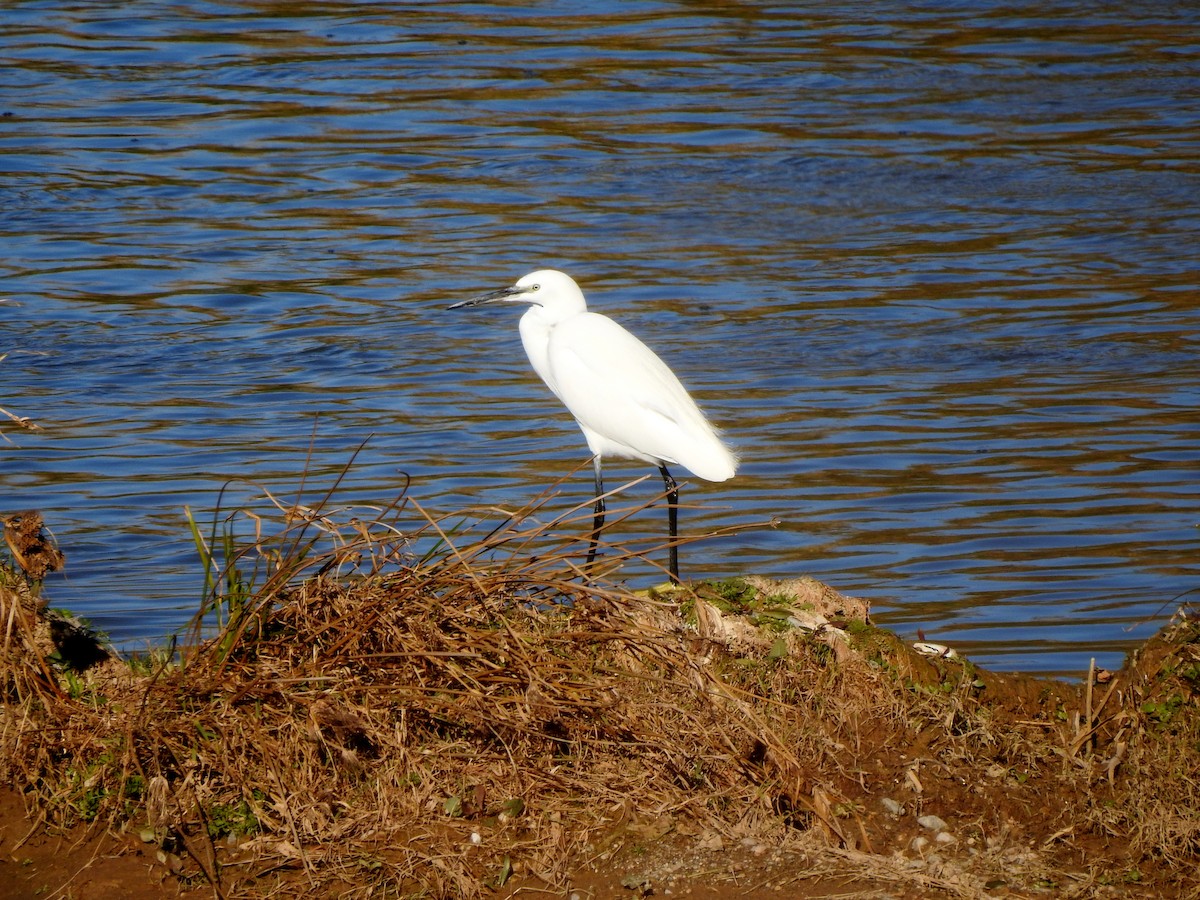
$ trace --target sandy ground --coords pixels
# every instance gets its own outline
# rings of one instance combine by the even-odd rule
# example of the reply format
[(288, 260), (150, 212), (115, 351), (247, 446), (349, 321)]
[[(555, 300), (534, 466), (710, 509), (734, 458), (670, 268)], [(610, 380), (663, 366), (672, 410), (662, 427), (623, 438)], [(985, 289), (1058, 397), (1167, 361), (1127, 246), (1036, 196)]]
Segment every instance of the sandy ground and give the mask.
[[(803, 857), (778, 853), (755, 843), (716, 848), (704, 841), (660, 839), (652, 848), (640, 843), (593, 867), (579, 866), (566, 889), (549, 891), (540, 883), (515, 884), (499, 896), (536, 897), (578, 897), (582, 900), (675, 896), (702, 900), (764, 900), (777, 898), (876, 897), (913, 898), (929, 895), (925, 889), (906, 888), (889, 881), (833, 873), (817, 876), (804, 874), (807, 862)], [(95, 829), (77, 828), (64, 832), (41, 829), (27, 816), (20, 796), (12, 790), (0, 790), (0, 900), (153, 900), (220, 896), (208, 886), (184, 887), (140, 840)], [(303, 894), (303, 875), (296, 870), (284, 882), (284, 896)], [(994, 896), (1010, 896), (1002, 890)]]
[[(65, 832), (46, 832), (28, 818), (21, 797), (13, 790), (1, 790), (0, 795), (0, 900), (48, 900), (53, 897), (76, 900), (138, 900), (183, 896), (177, 884), (164, 867), (154, 859), (153, 850), (143, 851), (133, 841), (108, 834), (102, 830), (78, 828)], [(193, 892), (192, 896), (202, 896), (211, 892)]]

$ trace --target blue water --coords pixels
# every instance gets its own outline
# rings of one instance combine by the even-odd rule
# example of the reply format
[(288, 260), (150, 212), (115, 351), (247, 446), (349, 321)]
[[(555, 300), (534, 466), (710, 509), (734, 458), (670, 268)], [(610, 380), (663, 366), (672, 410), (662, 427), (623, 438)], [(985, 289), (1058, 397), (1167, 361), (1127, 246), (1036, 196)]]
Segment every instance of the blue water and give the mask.
[[(316, 500), (365, 439), (332, 504), (365, 516), (404, 490), (433, 511), (521, 506), (563, 478), (546, 516), (590, 499), (585, 445), (571, 421), (527, 367), (511, 309), (445, 312), (445, 306), (549, 265), (574, 274), (593, 304), (645, 338), (680, 374), (744, 459), (734, 482), (684, 486), (684, 530), (782, 521), (684, 549), (686, 577), (810, 574), (872, 601), (877, 621), (950, 644), (989, 667), (1070, 673), (1121, 662), (1200, 582), (1200, 12), (1192, 4), (844, 4), (552, 3), (535, 5), (189, 2), (11, 3), (0, 18), (0, 297), (0, 406), (43, 427), (27, 433), (1, 419), (0, 510), (41, 509), (69, 560), (45, 588), (52, 602), (87, 615), (126, 649), (153, 643), (191, 618), (204, 583), (183, 510), (202, 520), (270, 510), (262, 489)], [(666, 518), (655, 508), (620, 526), (613, 539), (654, 537)], [(630, 564), (625, 575), (635, 586), (660, 579), (649, 565)], [(610, 485), (644, 474), (637, 466), (616, 464)], [(656, 492), (653, 479), (628, 490), (633, 503)]]

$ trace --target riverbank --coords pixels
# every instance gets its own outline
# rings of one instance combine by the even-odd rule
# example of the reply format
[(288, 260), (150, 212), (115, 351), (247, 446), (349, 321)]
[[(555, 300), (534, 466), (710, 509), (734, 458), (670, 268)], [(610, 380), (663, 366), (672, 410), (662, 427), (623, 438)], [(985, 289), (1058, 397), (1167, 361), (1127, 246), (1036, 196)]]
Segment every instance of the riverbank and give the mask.
[(1117, 671), (1074, 683), (984, 671), (947, 650), (920, 652), (870, 622), (868, 605), (817, 582), (738, 579), (633, 594), (612, 583), (585, 585), (560, 561), (511, 556), (507, 565), (459, 550), (351, 580), (319, 575), (222, 600), (224, 627), (203, 642), (132, 662), (109, 655), (67, 621), (44, 610), (21, 572), (6, 568), (0, 587), (6, 631), (0, 677), (6, 699), (0, 738), (8, 795), (2, 830), (5, 897), (90, 897), (95, 885), (120, 884), (127, 897), (203, 896), (569, 896), (816, 897), (865, 891), (893, 896), (1195, 896), (1200, 848), (1200, 625), (1184, 612)]

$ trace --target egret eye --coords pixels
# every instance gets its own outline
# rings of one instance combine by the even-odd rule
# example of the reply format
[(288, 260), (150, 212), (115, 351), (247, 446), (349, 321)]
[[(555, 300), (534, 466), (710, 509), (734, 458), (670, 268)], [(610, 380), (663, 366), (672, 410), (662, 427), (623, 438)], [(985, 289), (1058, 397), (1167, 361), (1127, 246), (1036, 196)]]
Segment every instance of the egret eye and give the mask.
[(541, 289), (539, 284), (535, 284), (530, 287), (530, 291), (535, 292)]

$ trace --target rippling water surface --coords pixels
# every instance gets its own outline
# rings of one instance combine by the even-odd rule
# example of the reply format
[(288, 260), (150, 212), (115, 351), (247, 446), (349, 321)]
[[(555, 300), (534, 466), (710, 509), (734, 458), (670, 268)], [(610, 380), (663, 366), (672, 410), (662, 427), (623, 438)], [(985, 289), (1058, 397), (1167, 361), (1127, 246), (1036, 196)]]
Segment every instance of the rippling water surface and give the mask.
[[(1194, 3), (803, 4), (667, 2), (501, 4), (211, 2), (17, 3), (0, 15), (0, 292), (0, 406), (44, 426), (0, 447), (0, 508), (40, 508), (69, 556), (67, 573), (46, 586), (53, 601), (86, 614), (128, 648), (156, 640), (188, 619), (203, 587), (183, 508), (208, 518), (229, 479), (294, 490), (305, 467), (321, 489), (368, 435), (343, 489), (345, 503), (388, 503), (412, 476), (412, 495), (433, 509), (524, 504), (587, 457), (581, 435), (527, 366), (510, 309), (445, 312), (446, 305), (549, 265), (576, 275), (593, 304), (637, 332), (674, 366), (744, 457), (736, 481), (686, 486), (685, 530), (780, 517), (783, 523), (687, 549), (688, 576), (811, 574), (872, 601), (881, 622), (955, 645), (991, 667), (1070, 672), (1119, 662), (1200, 580), (1200, 18)], [(586, 468), (561, 487), (552, 512), (589, 499)], [(662, 529), (660, 509), (621, 526), (630, 539)], [(641, 475), (637, 466), (613, 466), (612, 479)], [(633, 565), (631, 582), (655, 577)]]

